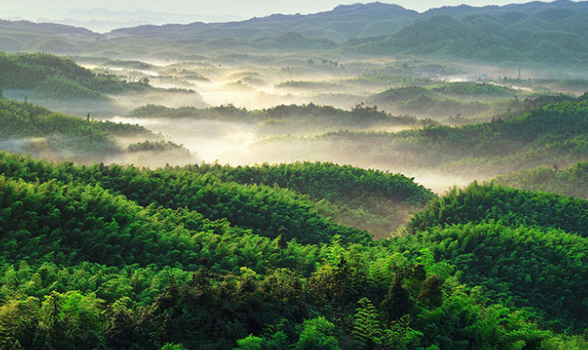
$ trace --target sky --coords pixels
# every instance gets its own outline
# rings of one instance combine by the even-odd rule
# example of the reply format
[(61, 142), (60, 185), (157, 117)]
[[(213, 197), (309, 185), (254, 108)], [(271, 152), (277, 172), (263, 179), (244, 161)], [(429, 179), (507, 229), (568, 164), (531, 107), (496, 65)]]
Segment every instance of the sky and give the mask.
[[(94, 8), (103, 8), (113, 11), (133, 11), (141, 9), (159, 12), (208, 16), (228, 16), (243, 19), (275, 13), (283, 13), (287, 14), (300, 13), (305, 14), (329, 10), (341, 4), (351, 4), (359, 1), (331, 0), (164, 0), (101, 0), (97, 1), (79, 0), (21, 0), (0, 0), (0, 18), (20, 17), (29, 20), (36, 20), (40, 18), (49, 18), (60, 19), (71, 17), (81, 16), (79, 10), (88, 10)], [(500, 0), (398, 0), (381, 2), (394, 3), (413, 10), (424, 11), (430, 8), (448, 5), (458, 5), (465, 2), (470, 5), (478, 6), (494, 4), (501, 5), (516, 2), (524, 2), (526, 1)]]

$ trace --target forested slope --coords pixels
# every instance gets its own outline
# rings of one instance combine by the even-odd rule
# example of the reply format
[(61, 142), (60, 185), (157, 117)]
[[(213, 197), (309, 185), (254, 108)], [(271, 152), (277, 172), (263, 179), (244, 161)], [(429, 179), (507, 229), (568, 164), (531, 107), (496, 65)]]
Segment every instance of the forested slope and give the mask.
[(493, 184), (472, 184), (464, 189), (455, 189), (438, 199), (433, 200), (420, 212), (413, 217), (407, 226), (408, 236), (396, 240), (395, 244), (407, 245), (420, 244), (430, 250), (433, 258), (450, 263), (461, 271), (460, 278), (469, 284), (482, 286), (494, 300), (519, 308), (530, 308), (544, 324), (560, 331), (567, 330), (577, 331), (586, 327), (588, 320), (588, 310), (583, 302), (588, 294), (584, 269), (588, 227), (588, 201), (552, 194), (514, 189)]
[(305, 105), (281, 105), (261, 110), (249, 110), (231, 105), (205, 108), (206, 109), (192, 107), (169, 108), (162, 106), (148, 105), (137, 108), (129, 112), (127, 116), (137, 118), (155, 118), (169, 120), (210, 120), (243, 123), (254, 123), (264, 134), (271, 135), (282, 133), (304, 135), (342, 129), (357, 130), (367, 130), (388, 127), (414, 127), (422, 124), (415, 117), (407, 116), (394, 116), (380, 110), (376, 107), (358, 105), (350, 110), (345, 110), (328, 106), (319, 106), (312, 103)]
[(298, 162), (289, 164), (229, 167), (216, 164), (202, 164), (193, 171), (212, 174), (224, 180), (245, 184), (257, 184), (291, 189), (296, 192), (307, 195), (313, 200), (318, 202), (319, 211), (332, 217), (340, 223), (365, 229), (373, 233), (379, 238), (387, 236), (405, 223), (409, 216), (435, 196), (431, 192), (403, 175), (373, 170), (368, 170), (347, 166), (342, 166), (331, 163)]
[(588, 292), (587, 275), (584, 267), (588, 262), (584, 253), (588, 247), (587, 239), (575, 233), (568, 233), (562, 230), (550, 228), (543, 229), (529, 225), (511, 226), (490, 219), (481, 223), (456, 224), (429, 228), (409, 238), (399, 240), (398, 244), (407, 246), (423, 244), (424, 249), (429, 249), (434, 258), (452, 265), (459, 271), (460, 280), (471, 286), (481, 286), (485, 296), (493, 301), (497, 301), (514, 309), (525, 309), (544, 327), (560, 331), (578, 332), (586, 328), (588, 321), (588, 309), (584, 302)]
[(588, 159), (587, 136), (588, 124), (588, 101), (585, 96), (580, 98), (547, 105), (508, 119), (498, 119), (488, 122), (461, 126), (431, 125), (419, 129), (407, 130), (394, 133), (387, 132), (341, 131), (331, 132), (312, 138), (298, 138), (276, 137), (254, 145), (251, 149), (261, 152), (270, 161), (287, 150), (292, 159), (307, 159), (311, 149), (313, 159), (347, 162), (351, 160), (363, 166), (391, 167), (405, 171), (437, 171), (444, 174), (454, 174), (471, 177), (487, 177), (519, 170), (554, 164), (563, 167)]
[(551, 192), (569, 196), (572, 196), (584, 199), (588, 199), (588, 163), (584, 162), (580, 162), (566, 169), (559, 169), (556, 163), (552, 168), (543, 167), (525, 170), (507, 174), (497, 177), (496, 181), (507, 186), (535, 191), (540, 191)]
[(116, 93), (131, 91), (143, 90), (148, 87), (148, 83), (129, 83), (120, 79), (116, 75), (96, 74), (78, 65), (73, 60), (48, 54), (10, 54), (0, 53), (0, 89), (15, 89), (39, 91), (49, 95), (54, 98), (66, 99), (71, 98), (106, 98), (104, 93)]
[(441, 227), (457, 224), (477, 223), (490, 220), (500, 221), (504, 225), (516, 227), (523, 225), (541, 228), (556, 228), (583, 236), (588, 235), (588, 201), (549, 193), (520, 190), (497, 185), (493, 183), (481, 185), (475, 182), (463, 189), (454, 188), (446, 195), (436, 200), (429, 202), (425, 208), (414, 216), (407, 226), (409, 232), (422, 231), (428, 227), (443, 226)]
[[(328, 223), (284, 188), (222, 182), (215, 177), (240, 176), (249, 170), (257, 181), (285, 181), (278, 170), (298, 171), (309, 168), (310, 178), (324, 167), (327, 174), (339, 170), (343, 179), (363, 174), (357, 185), (383, 189), (407, 186), (412, 194), (409, 180), (390, 174), (319, 164), (232, 169), (216, 166), (205, 168), (166, 168), (155, 171), (106, 165), (75, 166), (70, 163), (53, 163), (2, 153), (0, 157), (0, 241), (5, 248), (0, 256), (0, 338), (3, 347), (41, 349), (77, 348), (144, 349), (176, 348), (181, 349), (318, 349), (486, 349), (490, 348), (561, 349), (584, 349), (588, 346), (582, 337), (558, 334), (537, 326), (559, 329), (584, 323), (579, 303), (584, 293), (582, 256), (572, 258), (584, 246), (582, 237), (549, 229), (549, 236), (494, 224), (447, 227), (441, 236), (458, 241), (444, 246), (437, 243), (436, 228), (388, 241), (366, 241), (359, 231)], [(549, 307), (524, 310), (534, 290), (522, 290), (517, 279), (526, 268), (532, 268), (530, 281), (537, 279), (555, 295), (564, 288), (575, 288), (576, 296), (566, 296), (562, 317), (574, 316), (555, 324)], [(498, 258), (513, 259), (508, 274), (483, 273), (484, 255), (471, 255), (468, 250), (479, 241)], [(353, 191), (315, 188), (310, 182), (284, 183), (313, 195), (331, 195), (332, 200), (355, 196)], [(527, 247), (526, 234), (542, 244), (533, 251), (541, 265), (529, 266), (521, 255), (506, 253)], [(280, 224), (289, 222), (283, 215), (302, 218), (303, 224), (280, 230)], [(248, 216), (266, 201), (271, 201), (264, 218)], [(209, 210), (211, 203), (222, 218), (212, 221)], [(500, 236), (509, 244), (492, 246), (493, 236)], [(564, 238), (563, 250), (550, 243)], [(552, 266), (558, 258), (570, 268)], [(421, 188), (415, 198), (431, 196)], [(556, 274), (548, 280), (540, 280), (549, 273)]]
[(319, 214), (311, 201), (296, 193), (285, 189), (273, 189), (265, 186), (249, 185), (242, 185), (232, 182), (222, 182), (212, 174), (200, 174), (190, 171), (191, 166), (150, 170), (144, 170), (131, 166), (106, 166), (99, 164), (88, 166), (65, 166), (66, 171), (59, 171), (61, 167), (40, 161), (26, 161), (3, 153), (2, 169), (7, 176), (22, 176), (29, 181), (48, 181), (52, 179), (88, 185), (98, 185), (117, 194), (121, 194), (143, 206), (155, 205), (174, 210), (187, 209), (199, 212), (213, 220), (227, 218), (231, 224), (254, 230), (258, 234), (275, 238), (282, 234), (288, 239), (294, 238), (305, 243), (328, 242), (336, 234), (342, 235), (346, 241), (368, 242), (371, 236), (366, 232), (336, 225)]
[(124, 152), (116, 141), (116, 137), (154, 138), (154, 134), (141, 126), (89, 120), (53, 112), (41, 107), (30, 104), (0, 99), (0, 122), (2, 126), (0, 133), (2, 149), (22, 153), (27, 153), (52, 159), (67, 159), (79, 161), (89, 161), (100, 160)]

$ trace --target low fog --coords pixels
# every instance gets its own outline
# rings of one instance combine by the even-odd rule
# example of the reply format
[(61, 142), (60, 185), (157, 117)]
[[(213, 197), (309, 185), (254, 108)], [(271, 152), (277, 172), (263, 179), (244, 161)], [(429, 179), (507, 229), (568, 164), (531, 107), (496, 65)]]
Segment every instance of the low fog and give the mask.
[[(309, 121), (306, 130), (294, 121), (301, 116), (294, 115), (275, 125), (260, 121), (239, 122), (209, 119), (202, 117), (170, 118), (166, 116), (132, 117), (124, 114), (138, 107), (149, 104), (175, 108), (185, 106), (201, 108), (228, 105), (246, 109), (251, 112), (283, 105), (301, 105), (311, 103), (349, 110), (360, 104), (375, 105), (393, 115), (411, 115), (420, 120), (432, 119), (439, 123), (458, 125), (490, 120), (498, 115), (505, 119), (525, 107), (516, 105), (516, 99), (551, 89), (554, 93), (571, 93), (560, 87), (555, 89), (548, 72), (522, 70), (523, 81), (516, 80), (519, 67), (502, 68), (459, 64), (454, 62), (432, 65), (427, 62), (383, 60), (379, 62), (365, 61), (334, 62), (316, 57), (293, 57), (282, 62), (272, 58), (258, 64), (219, 59), (201, 60), (197, 62), (154, 62), (120, 61), (94, 64), (87, 67), (103, 72), (116, 74), (129, 82), (147, 78), (150, 85), (160, 90), (149, 94), (130, 94), (111, 97), (119, 112), (114, 117), (105, 115), (108, 120), (140, 125), (191, 151), (191, 161), (218, 162), (222, 164), (243, 165), (300, 161), (326, 161), (402, 173), (438, 193), (443, 193), (453, 186), (464, 186), (475, 180), (485, 180), (494, 177), (496, 173), (475, 171), (469, 172), (468, 168), (452, 171), (434, 166), (424, 161), (422, 165), (406, 160), (412, 156), (401, 149), (383, 158), (373, 153), (381, 146), (377, 144), (345, 147), (320, 135), (347, 129), (383, 133), (394, 133), (421, 127), (425, 124), (405, 125), (373, 125), (363, 129), (348, 125), (329, 125), (321, 120)], [(461, 95), (443, 95), (437, 92), (439, 87), (453, 83), (487, 84), (506, 88), (504, 95), (465, 96)], [(156, 167), (164, 163), (181, 164), (188, 159), (154, 161), (155, 155), (127, 157), (118, 161)], [(409, 95), (399, 100), (381, 98), (384, 92), (419, 87), (426, 95)]]
[[(332, 151), (335, 145), (328, 141), (315, 141), (313, 136), (303, 137), (296, 137), (284, 135), (277, 135), (270, 137), (265, 136), (253, 125), (242, 123), (208, 120), (174, 119), (146, 119), (126, 117), (115, 117), (111, 121), (126, 123), (138, 124), (159, 133), (165, 138), (185, 147), (201, 161), (209, 163), (217, 162), (235, 166), (260, 164), (265, 162), (273, 164), (300, 161), (325, 161), (367, 168), (372, 168), (403, 174), (409, 177), (414, 177), (417, 182), (439, 194), (443, 193), (455, 185), (464, 186), (481, 177), (463, 176), (452, 174), (444, 174), (437, 170), (412, 169), (390, 163), (384, 163), (362, 158), (361, 154)], [(122, 162), (153, 167), (155, 163), (153, 159), (130, 159), (126, 155)], [(181, 161), (166, 158), (166, 154), (158, 154), (160, 166), (169, 163), (173, 165), (182, 165)], [(191, 163), (184, 160), (184, 164)]]
[(249, 146), (260, 140), (255, 130), (251, 125), (210, 120), (203, 120), (197, 121), (186, 119), (174, 119), (173, 121), (162, 119), (144, 119), (119, 117), (115, 117), (111, 121), (125, 123), (138, 124), (162, 134), (166, 138), (189, 149), (192, 153), (197, 154), (200, 160), (207, 162), (213, 162), (217, 160), (223, 163), (240, 164), (246, 164), (249, 162), (239, 162), (238, 159), (247, 159)]
[[(466, 166), (448, 169), (435, 162), (434, 156), (421, 156), (409, 143), (390, 148), (393, 134), (434, 124), (461, 125), (511, 117), (530, 107), (521, 102), (537, 95), (566, 93), (577, 95), (582, 91), (584, 80), (575, 80), (573, 85), (551, 78), (548, 73), (522, 70), (522, 79), (518, 79), (516, 67), (501, 68), (442, 62), (438, 64), (412, 60), (358, 60), (341, 62), (318, 55), (306, 56), (248, 58), (245, 63), (236, 58), (202, 58), (195, 62), (82, 59), (80, 64), (98, 73), (114, 74), (127, 82), (148, 81), (148, 90), (112, 94), (98, 100), (58, 99), (29, 91), (7, 90), (4, 97), (32, 102), (60, 112), (86, 117), (88, 113), (96, 119), (143, 126), (153, 132), (152, 142), (172, 142), (172, 149), (151, 149), (152, 145), (133, 146), (145, 141), (145, 137), (117, 136), (115, 142), (120, 150), (115, 154), (100, 155), (90, 159), (73, 159), (82, 162), (100, 161), (150, 167), (217, 161), (222, 164), (241, 165), (303, 161), (325, 161), (402, 173), (438, 193), (443, 193), (454, 185), (463, 186), (474, 180), (487, 180), (499, 174)], [(342, 119), (356, 106), (377, 107), (377, 111), (386, 111), (389, 118), (404, 117), (404, 121), (382, 121), (337, 119), (340, 115), (329, 113), (309, 116), (295, 113), (269, 117), (262, 110), (284, 105), (309, 105), (339, 108)], [(50, 159), (63, 160), (73, 155), (56, 153), (44, 139), (15, 139), (0, 141), (0, 148), (11, 152), (26, 153)], [(130, 116), (131, 111), (147, 105), (161, 106), (169, 108), (194, 107), (193, 115), (172, 118), (168, 115)], [(224, 116), (226, 120), (203, 116), (203, 109), (229, 105), (247, 109), (247, 118)], [(496, 94), (478, 94), (474, 87), (497, 86)], [(466, 84), (465, 91), (452, 92), (453, 84)], [(345, 129), (356, 133), (345, 136)]]

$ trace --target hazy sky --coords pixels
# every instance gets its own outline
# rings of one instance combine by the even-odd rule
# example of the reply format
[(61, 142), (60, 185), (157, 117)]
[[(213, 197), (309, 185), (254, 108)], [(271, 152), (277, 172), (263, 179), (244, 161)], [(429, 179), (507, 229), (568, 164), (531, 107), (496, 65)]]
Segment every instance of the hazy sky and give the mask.
[[(328, 10), (340, 4), (351, 4), (359, 1), (331, 0), (163, 0), (97, 0), (93, 1), (83, 0), (0, 0), (0, 17), (19, 17), (34, 20), (40, 17), (60, 19), (67, 17), (72, 17), (72, 10), (85, 10), (95, 8), (104, 8), (115, 11), (132, 11), (140, 9), (145, 9), (160, 12), (201, 15), (229, 15), (241, 18), (249, 18), (255, 16), (262, 16), (274, 13), (310, 13)], [(410, 9), (422, 11), (432, 7), (438, 7), (446, 5), (458, 5), (464, 3), (477, 6), (492, 4), (503, 4), (527, 1), (491, 0), (399, 0), (381, 2), (395, 3)]]

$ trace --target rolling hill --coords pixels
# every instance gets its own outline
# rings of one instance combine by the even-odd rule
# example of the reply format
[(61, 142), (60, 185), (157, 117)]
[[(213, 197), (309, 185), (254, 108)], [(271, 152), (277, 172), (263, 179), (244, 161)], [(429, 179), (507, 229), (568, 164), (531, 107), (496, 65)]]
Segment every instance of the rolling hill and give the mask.
[(433, 58), (456, 59), (507, 65), (523, 63), (539, 67), (544, 64), (584, 67), (588, 56), (588, 42), (584, 35), (587, 30), (588, 4), (562, 0), (549, 3), (535, 2), (513, 5), (477, 7), (463, 6), (439, 8), (420, 13), (395, 5), (376, 3), (339, 6), (330, 11), (306, 15), (275, 15), (238, 22), (152, 25), (118, 29), (106, 34), (96, 34), (83, 29), (58, 25), (3, 21), (0, 26), (0, 51), (41, 51), (65, 54), (93, 54), (123, 56), (157, 56), (173, 46), (177, 56), (208, 53), (225, 50), (242, 52), (275, 51), (333, 51), (340, 55), (405, 55)]
[(0, 53), (0, 89), (16, 89), (38, 91), (57, 99), (80, 98), (96, 99), (106, 98), (105, 93), (119, 93), (127, 91), (137, 91), (144, 90), (150, 86), (146, 83), (128, 83), (113, 75), (103, 74), (96, 74), (78, 65), (70, 59), (48, 54), (6, 54)]
[(105, 121), (97, 121), (90, 118), (82, 118), (54, 112), (31, 104), (2, 99), (0, 97), (0, 122), (3, 126), (0, 130), (0, 150), (23, 154), (27, 154), (52, 160), (66, 160), (84, 163), (89, 163), (97, 161), (112, 161), (129, 162), (149, 166), (193, 162), (196, 158), (184, 147), (168, 142), (163, 141), (161, 135), (157, 135), (141, 126)]
[[(539, 217), (518, 198), (540, 205), (546, 200), (563, 208), (586, 208), (588, 202), (477, 184), (433, 201), (410, 224), (415, 234), (372, 242), (357, 230), (331, 224), (289, 191), (276, 186), (240, 185), (215, 179), (215, 174), (232, 177), (251, 172), (261, 179), (299, 168), (323, 169), (342, 178), (363, 170), (323, 164), (234, 169), (218, 167), (191, 170), (170, 167), (154, 171), (111, 165), (76, 166), (69, 163), (51, 163), (0, 152), (0, 217), (1, 267), (0, 340), (6, 345), (36, 349), (45, 347), (91, 349), (98, 345), (107, 349), (247, 349), (265, 347), (272, 349), (316, 349), (317, 344), (327, 344), (330, 349), (373, 348), (375, 342), (387, 348), (472, 349), (500, 348), (555, 349), (586, 349), (586, 341), (578, 334), (587, 323), (584, 301), (587, 290), (584, 265), (585, 238), (575, 233), (586, 221), (566, 209), (560, 219), (567, 221), (566, 232), (552, 228), (558, 224), (551, 214)], [(508, 217), (490, 207), (495, 203), (517, 210), (517, 219), (528, 224), (515, 226), (517, 221), (485, 222)], [(358, 185), (394, 183), (398, 177), (374, 172), (371, 179), (357, 177)], [(334, 186), (318, 189), (323, 195), (339, 197)], [(465, 212), (466, 225), (449, 216)], [(481, 199), (486, 211), (468, 204)], [(291, 183), (299, 189), (310, 189), (308, 185)]]
[(386, 167), (404, 171), (438, 171), (442, 173), (469, 176), (492, 177), (514, 171), (556, 164), (563, 168), (587, 159), (586, 139), (587, 103), (586, 98), (570, 99), (566, 97), (563, 102), (556, 102), (504, 120), (496, 119), (492, 121), (455, 127), (443, 125), (432, 125), (419, 129), (402, 131), (394, 133), (368, 131), (338, 131), (311, 138), (276, 137), (254, 145), (252, 149), (259, 151), (270, 161), (287, 150), (291, 159), (306, 159), (310, 153), (313, 160), (326, 160), (346, 163), (351, 161), (364, 166)]
[(496, 182), (512, 187), (529, 190), (550, 192), (584, 199), (588, 199), (588, 189), (586, 185), (588, 182), (588, 163), (584, 162), (580, 162), (568, 168), (561, 169), (555, 164), (552, 168), (543, 167), (528, 169), (502, 175), (496, 178)]

